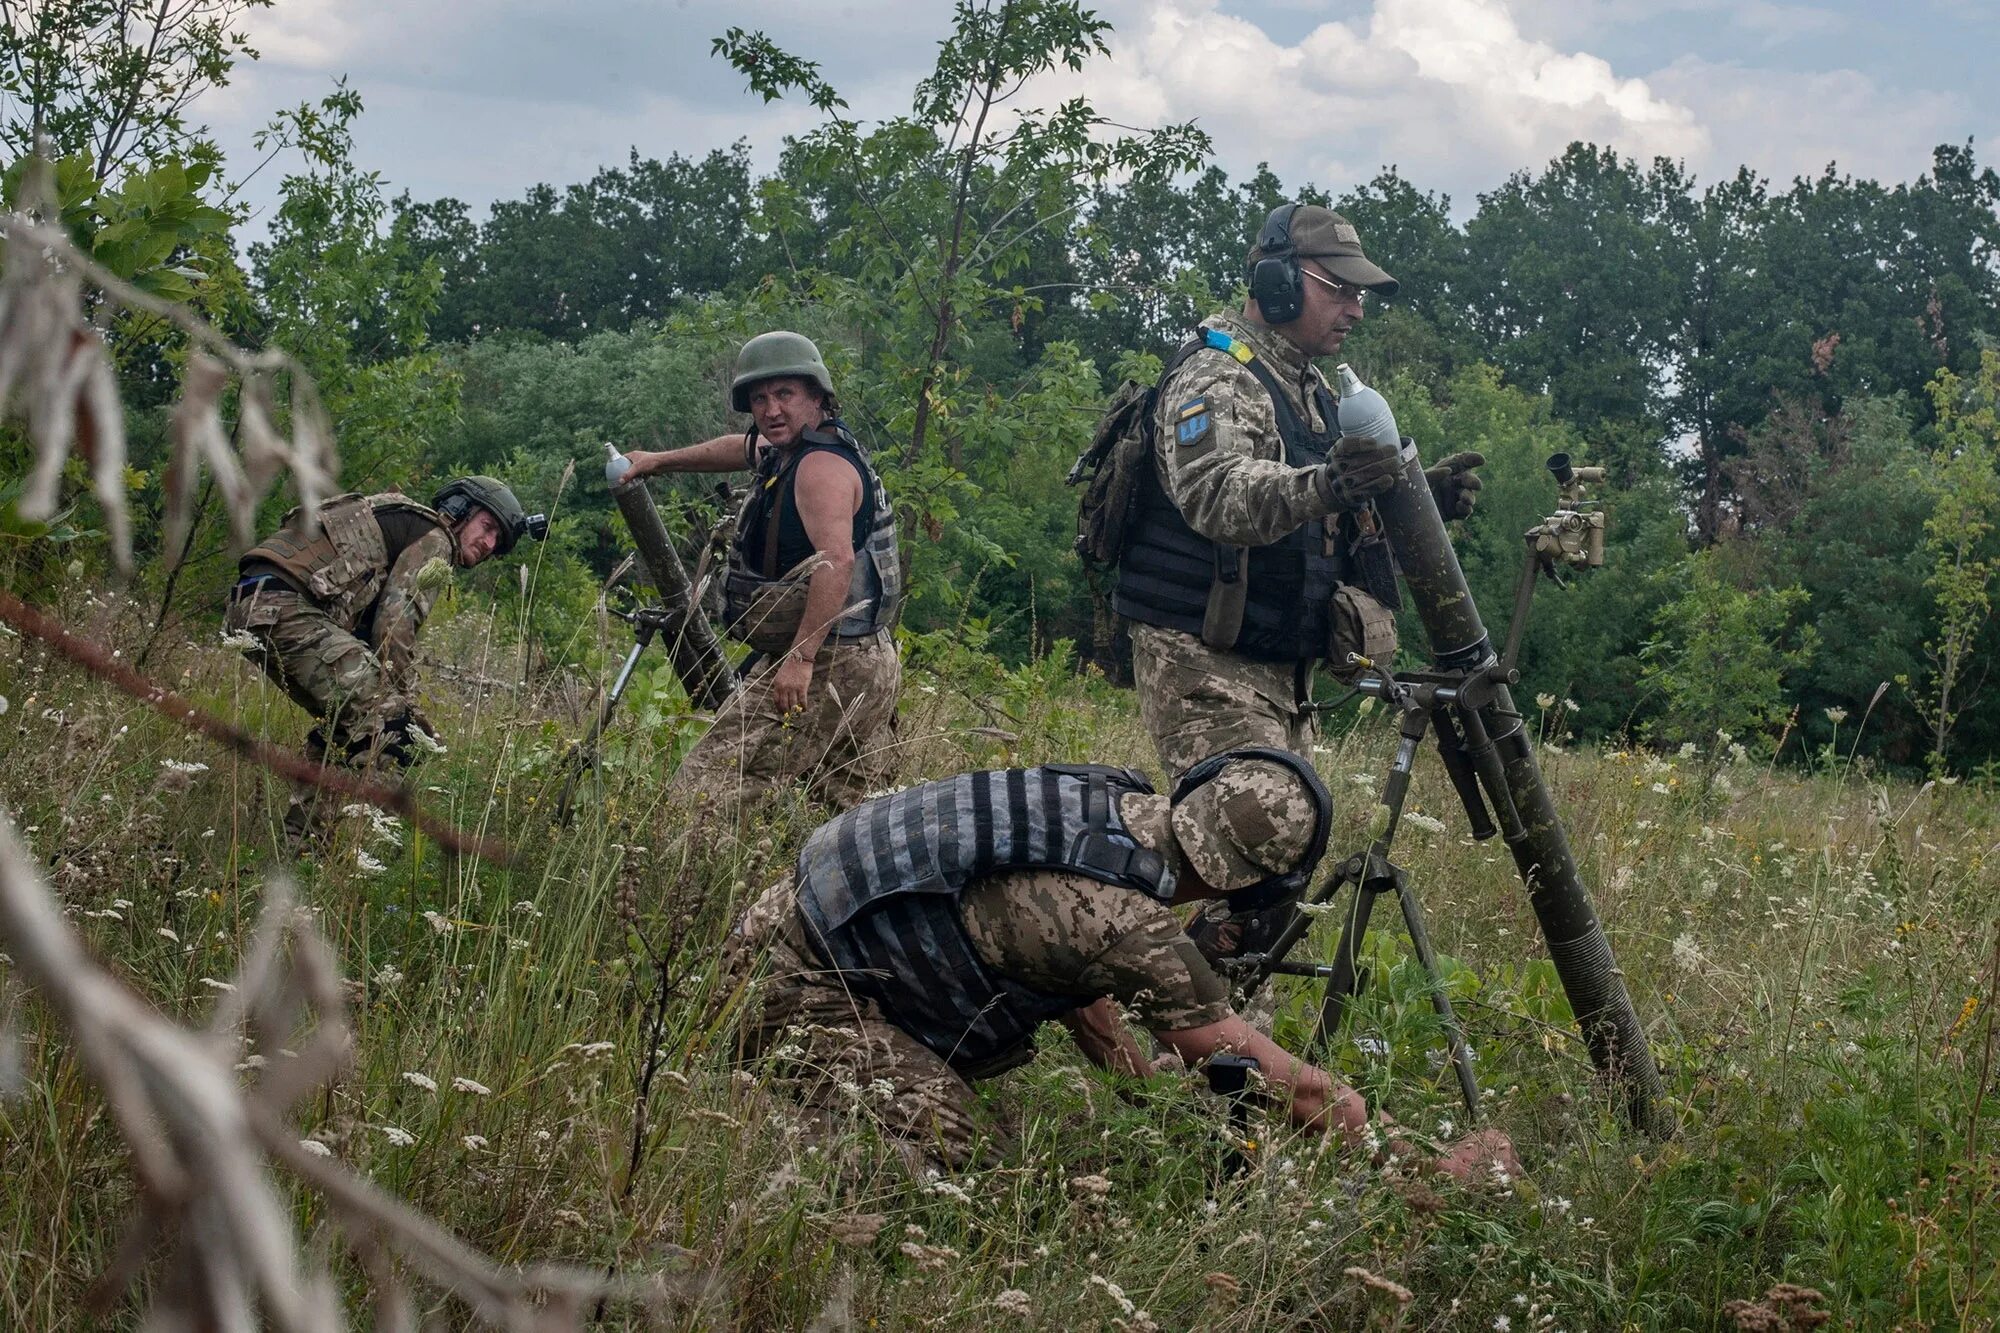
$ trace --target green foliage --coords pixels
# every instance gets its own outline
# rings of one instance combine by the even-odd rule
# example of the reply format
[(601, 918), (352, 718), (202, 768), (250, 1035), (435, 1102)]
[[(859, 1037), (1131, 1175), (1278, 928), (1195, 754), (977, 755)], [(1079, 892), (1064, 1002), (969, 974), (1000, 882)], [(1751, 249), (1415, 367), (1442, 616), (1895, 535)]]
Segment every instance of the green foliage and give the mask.
[(280, 113), (256, 139), (259, 148), (298, 153), (302, 169), (286, 175), (268, 239), (250, 247), (266, 338), (289, 349), (314, 375), (337, 432), (349, 485), (382, 485), (421, 480), (407, 472), (457, 412), (456, 385), (428, 345), (427, 320), (435, 308), (441, 279), (434, 265), (409, 266), (401, 240), (381, 234), (385, 205), (379, 173), (363, 171), (352, 162), (352, 124), (362, 111), (361, 97), (342, 83), (316, 103), (304, 103)]
[(78, 158), (89, 175), (104, 180), (132, 164), (182, 156), (215, 162), (214, 147), (186, 119), (190, 106), (212, 88), (226, 86), (237, 60), (258, 58), (236, 23), (273, 0), (187, 0), (174, 4), (141, 5), (129, 0), (41, 0), (8, 8), (0, 34), (0, 146), (15, 160), (46, 147), (49, 156)]
[(1808, 599), (1802, 588), (1739, 589), (1725, 578), (1716, 552), (1700, 552), (1664, 575), (1685, 590), (1661, 608), (1654, 621), (1656, 636), (1641, 649), (1641, 686), (1659, 694), (1663, 711), (1646, 722), (1645, 733), (1664, 742), (1691, 745), (1703, 758), (1701, 774), (1704, 795), (1733, 740), (1763, 739), (1786, 722), (1791, 710), (1783, 688), (1785, 674), (1809, 663), (1819, 641), (1815, 629), (1793, 623)]
[(1932, 734), (1930, 764), (1936, 774), (1945, 770), (1949, 740), (1959, 715), (1968, 705), (1965, 688), (1975, 644), (1993, 615), (1992, 585), (2000, 556), (1992, 537), (2000, 517), (2000, 351), (1984, 350), (1976, 378), (1967, 385), (1948, 370), (1941, 370), (1930, 388), (1940, 437), (1924, 480), (1935, 504), (1924, 526), (1924, 549), (1932, 564), (1925, 585), (1933, 597), (1937, 616), (1936, 635), (1923, 645), (1929, 669), (1925, 691), (1913, 697)]

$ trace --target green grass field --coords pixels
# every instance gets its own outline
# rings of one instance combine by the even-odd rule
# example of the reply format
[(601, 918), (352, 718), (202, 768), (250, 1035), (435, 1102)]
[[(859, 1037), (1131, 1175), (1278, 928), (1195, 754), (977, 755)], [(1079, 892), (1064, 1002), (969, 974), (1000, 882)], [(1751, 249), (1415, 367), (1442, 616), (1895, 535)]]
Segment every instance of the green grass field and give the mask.
[[(2000, 1321), (2000, 1140), (1993, 1001), (2000, 980), (1999, 803), (1990, 791), (1881, 781), (1833, 753), (1807, 771), (1734, 760), (1704, 798), (1693, 758), (1549, 747), (1544, 768), (1663, 1068), (1680, 1134), (1665, 1144), (1630, 1136), (1592, 1074), (1505, 850), (1469, 840), (1436, 761), (1426, 755), (1401, 843), (1479, 1057), (1486, 1118), (1515, 1136), (1526, 1175), (1479, 1192), (1368, 1165), (1269, 1125), (1249, 1174), (1224, 1176), (1226, 1116), (1193, 1074), (1127, 1081), (1094, 1072), (1054, 1027), (1033, 1064), (984, 1086), (994, 1145), (973, 1171), (913, 1180), (871, 1126), (866, 1088), (839, 1134), (808, 1125), (755, 1069), (731, 1069), (713, 1011), (715, 952), (736, 908), (777, 874), (822, 811), (782, 804), (741, 842), (678, 826), (657, 804), (661, 778), (694, 733), (662, 671), (640, 677), (579, 818), (551, 826), (549, 774), (588, 713), (590, 681), (520, 678), (523, 654), (510, 632), (462, 604), (429, 631), (428, 707), (451, 746), (413, 774), (427, 808), (513, 848), (508, 867), (453, 858), (399, 822), (354, 811), (322, 854), (297, 868), (300, 892), (343, 961), (360, 1041), (352, 1071), (310, 1102), (298, 1130), (505, 1262), (560, 1259), (670, 1277), (671, 1301), (656, 1313), (611, 1307), (606, 1327), (1182, 1329), (1669, 1329), (1810, 1327), (1987, 1328)], [(271, 874), (285, 794), (275, 782), (13, 637), (0, 637), (0, 797), (97, 955), (170, 1015), (199, 1021), (234, 968)], [(131, 1189), (124, 1149), (62, 1031), (30, 998), (16, 1009), (23, 1077), (0, 1109), (0, 1327), (80, 1328), (82, 1294), (116, 1248)], [(897, 780), (1055, 757), (1154, 765), (1126, 694), (1050, 660), (1008, 674), (990, 665), (908, 673)], [(1390, 910), (1378, 911), (1374, 975), (1339, 1048), (1343, 1074), (1406, 1124), (1442, 1136), (1465, 1126), (1422, 980)], [(151, 675), (277, 741), (296, 742), (304, 720), (211, 635), (149, 661)], [(1332, 727), (1316, 757), (1340, 804), (1335, 852), (1357, 848), (1395, 736), (1377, 715)], [(69, 622), (117, 646), (137, 642), (136, 615), (79, 605)], [(1277, 1035), (1301, 1040), (1318, 995), (1284, 982)], [(419, 1288), (442, 1327), (466, 1322), (464, 1307)], [(323, 1226), (322, 1205), (296, 1190), (302, 1235)], [(358, 1312), (363, 1277), (340, 1267)]]

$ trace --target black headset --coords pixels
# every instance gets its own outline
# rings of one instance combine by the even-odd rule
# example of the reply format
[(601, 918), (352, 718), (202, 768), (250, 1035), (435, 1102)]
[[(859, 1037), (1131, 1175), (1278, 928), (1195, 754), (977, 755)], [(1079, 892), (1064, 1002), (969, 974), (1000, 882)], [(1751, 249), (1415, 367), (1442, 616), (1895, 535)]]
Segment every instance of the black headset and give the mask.
[(1262, 255), (1250, 264), (1248, 276), (1249, 290), (1265, 323), (1279, 325), (1295, 321), (1302, 314), (1304, 278), (1291, 239), (1291, 223), (1301, 204), (1295, 202), (1282, 205), (1272, 211), (1257, 235), (1256, 248)]

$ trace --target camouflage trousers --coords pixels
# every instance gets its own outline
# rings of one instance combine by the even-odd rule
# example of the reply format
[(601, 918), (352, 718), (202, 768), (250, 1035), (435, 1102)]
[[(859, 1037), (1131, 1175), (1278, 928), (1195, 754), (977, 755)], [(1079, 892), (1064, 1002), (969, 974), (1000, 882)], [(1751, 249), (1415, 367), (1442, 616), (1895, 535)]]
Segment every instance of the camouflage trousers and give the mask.
[(224, 617), (226, 630), (250, 634), (258, 643), (245, 653), (319, 724), (308, 740), (308, 757), (361, 764), (373, 764), (390, 738), (391, 725), (408, 719), (413, 701), (392, 679), (369, 645), (331, 619), (309, 597), (267, 584), (249, 595), (231, 600)]
[(759, 896), (733, 930), (723, 951), (723, 994), (744, 994), (737, 1032), (739, 1059), (770, 1058), (781, 1081), (831, 1129), (858, 1119), (869, 1121), (908, 1150), (913, 1168), (928, 1161), (956, 1170), (970, 1162), (981, 1134), (973, 1116), (978, 1097), (969, 1083), (936, 1054), (892, 1023), (877, 1003), (848, 990), (838, 973), (826, 970), (814, 953), (797, 910), (792, 876), (787, 875)]
[(1303, 708), (1311, 683), (1296, 664), (1262, 662), (1211, 648), (1194, 635), (1133, 622), (1131, 629), (1135, 686), (1142, 722), (1168, 771), (1176, 776), (1207, 757), (1226, 750), (1255, 746), (1288, 750), (1309, 758), (1317, 727), (1315, 715)]
[(776, 710), (771, 690), (780, 659), (764, 658), (675, 772), (669, 793), (698, 801), (706, 814), (734, 822), (741, 809), (788, 783), (804, 783), (829, 802), (843, 808), (856, 804), (886, 773), (894, 742), (893, 727), (901, 680), (901, 662), (888, 632), (862, 640), (830, 640), (819, 649), (803, 710), (788, 717)]

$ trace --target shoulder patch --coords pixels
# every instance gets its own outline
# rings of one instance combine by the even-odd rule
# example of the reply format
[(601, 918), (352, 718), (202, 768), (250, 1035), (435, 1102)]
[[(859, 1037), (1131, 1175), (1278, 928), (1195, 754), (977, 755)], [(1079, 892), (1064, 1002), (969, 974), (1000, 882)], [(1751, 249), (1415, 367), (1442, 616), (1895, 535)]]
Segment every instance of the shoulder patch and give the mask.
[(1184, 417), (1178, 421), (1175, 430), (1175, 443), (1185, 449), (1198, 443), (1208, 434), (1211, 426), (1211, 416), (1202, 405), (1193, 415)]
[(1206, 408), (1206, 396), (1201, 396), (1184, 403), (1177, 411), (1177, 421), (1184, 421), (1198, 415)]

